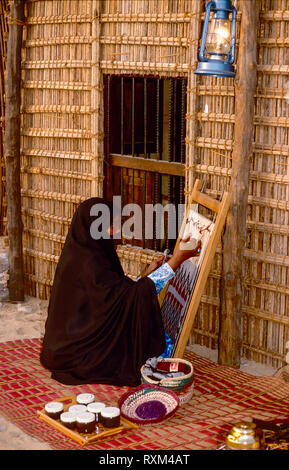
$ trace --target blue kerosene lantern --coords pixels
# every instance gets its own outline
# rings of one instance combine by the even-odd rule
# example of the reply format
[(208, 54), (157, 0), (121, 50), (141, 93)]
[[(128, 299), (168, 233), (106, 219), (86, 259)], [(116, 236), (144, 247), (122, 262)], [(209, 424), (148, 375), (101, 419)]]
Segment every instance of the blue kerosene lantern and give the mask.
[[(206, 11), (201, 40), (201, 45), (199, 51), (199, 61), (197, 69), (194, 73), (201, 75), (228, 77), (234, 77), (235, 73), (233, 65), (235, 58), (235, 49), (236, 21), (237, 13), (236, 8), (231, 5), (231, 0), (214, 0), (206, 4)], [(212, 18), (210, 19), (210, 12), (213, 12)]]

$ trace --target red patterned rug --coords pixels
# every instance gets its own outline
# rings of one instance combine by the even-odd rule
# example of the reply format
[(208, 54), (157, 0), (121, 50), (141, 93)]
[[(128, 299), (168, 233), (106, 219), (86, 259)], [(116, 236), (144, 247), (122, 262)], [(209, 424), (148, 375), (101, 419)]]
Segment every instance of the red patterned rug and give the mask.
[(229, 367), (221, 366), (207, 359), (202, 358), (192, 353), (186, 353), (185, 358), (194, 364), (194, 395), (190, 402), (179, 409), (173, 417), (158, 425), (142, 427), (100, 441), (96, 444), (83, 447), (39, 419), (35, 412), (44, 407), (44, 403), (63, 396), (92, 391), (98, 399), (116, 404), (121, 395), (127, 391), (126, 387), (98, 385), (65, 386), (50, 378), (50, 373), (41, 366), (39, 359), (41, 342), (38, 338), (0, 343), (0, 413), (30, 435), (49, 444), (52, 449), (145, 450), (214, 450), (224, 441), (224, 437), (231, 428), (233, 423), (244, 419), (255, 418), (263, 420), (284, 419), (288, 418), (289, 402), (289, 385), (280, 379), (272, 377), (255, 377)]

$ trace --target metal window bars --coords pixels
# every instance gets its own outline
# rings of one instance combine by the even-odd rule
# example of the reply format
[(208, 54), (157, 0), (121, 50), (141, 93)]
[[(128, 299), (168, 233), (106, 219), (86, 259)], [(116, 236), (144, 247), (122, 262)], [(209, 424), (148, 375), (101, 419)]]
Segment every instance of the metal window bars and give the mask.
[[(144, 204), (174, 204), (177, 209), (184, 201), (185, 148), (186, 123), (185, 119), (186, 109), (186, 98), (187, 80), (183, 78), (163, 78), (131, 76), (104, 75), (105, 123), (105, 149), (106, 175), (105, 194), (109, 199), (114, 195), (120, 195), (122, 199), (122, 205), (129, 203), (138, 203), (142, 208), (143, 219), (142, 228), (142, 240), (133, 239), (124, 241), (130, 244), (156, 250), (172, 249), (176, 240), (168, 240), (166, 219), (162, 239), (156, 239), (156, 220), (150, 221), (145, 220)], [(145, 240), (145, 226), (148, 222), (153, 224), (154, 230), (154, 240)]]

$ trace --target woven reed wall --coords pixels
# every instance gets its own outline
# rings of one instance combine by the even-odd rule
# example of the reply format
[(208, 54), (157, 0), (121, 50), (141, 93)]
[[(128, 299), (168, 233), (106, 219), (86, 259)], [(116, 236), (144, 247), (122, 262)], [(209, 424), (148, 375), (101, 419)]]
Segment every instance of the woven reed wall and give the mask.
[[(258, 60), (257, 64), (258, 82), (255, 99), (255, 122), (254, 151), (251, 162), (247, 228), (247, 244), (244, 261), (246, 270), (242, 328), (243, 346), (243, 357), (278, 367), (284, 362), (285, 344), (289, 337), (289, 280), (288, 211), (289, 205), (288, 126), (289, 122), (288, 103), (285, 98), (289, 76), (288, 72), (289, 2), (285, 0), (260, 0), (260, 21), (258, 33)], [(208, 193), (214, 196), (219, 196), (225, 184), (229, 189), (234, 132), (234, 81), (230, 79), (202, 78), (196, 82), (196, 114), (189, 117), (197, 128), (195, 141), (191, 142), (192, 156), (189, 161), (193, 175), (200, 177), (208, 176)], [(219, 292), (219, 283), (222, 270), (221, 250), (219, 248), (203, 298), (199, 313), (194, 326), (192, 341), (217, 349), (220, 301)]]
[[(80, 201), (90, 196), (102, 194), (103, 172), (103, 118), (102, 73), (150, 75), (169, 77), (183, 76), (188, 78), (186, 157), (186, 195), (192, 186), (195, 178), (207, 176), (207, 192), (218, 198), (225, 185), (230, 188), (230, 172), (234, 133), (234, 83), (233, 79), (201, 78), (194, 75), (198, 53), (203, 3), (195, 0), (112, 0), (99, 2), (95, 0), (45, 0), (27, 1), (27, 21), (23, 68), (23, 144), (22, 173), (25, 261), (28, 294), (48, 298), (56, 265), (72, 214)], [(248, 220), (248, 241), (245, 253), (246, 272), (243, 317), (243, 356), (278, 367), (284, 359), (285, 343), (288, 339), (289, 312), (288, 307), (289, 264), (288, 241), (288, 105), (285, 98), (288, 75), (288, 29), (289, 9), (288, 0), (260, 0), (261, 8), (258, 36), (258, 84), (255, 101), (255, 143), (251, 166)], [(222, 270), (222, 249), (220, 244), (206, 287), (192, 333), (191, 341), (213, 348), (217, 348), (220, 302), (219, 287)], [(125, 271), (134, 278), (143, 264), (153, 258), (153, 253), (121, 246), (119, 252)]]
[[(102, 77), (104, 73), (132, 73), (171, 76), (184, 76), (188, 72), (191, 47), (196, 46), (199, 39), (192, 40), (191, 31), (195, 31), (194, 11), (200, 8), (199, 3), (186, 0), (178, 2), (167, 0), (134, 1), (62, 0), (27, 0), (27, 21), (24, 45), (23, 71), (22, 148), (22, 182), (25, 268), (28, 294), (45, 298), (49, 296), (55, 269), (73, 212), (80, 201), (92, 196), (102, 194), (103, 172), (103, 88)], [(154, 255), (149, 251), (141, 252), (121, 249), (120, 254), (126, 271), (133, 277), (139, 272), (139, 255), (143, 264)]]
[(8, 26), (9, 4), (8, 0), (2, 0), (0, 3), (0, 235), (4, 235), (5, 231), (4, 219), (6, 215), (7, 207), (5, 192), (5, 173), (4, 150), (4, 135), (5, 113), (5, 101), (4, 97), (5, 89), (5, 75), (7, 52)]
[(278, 366), (284, 358), (286, 342), (289, 338), (289, 176), (288, 156), (289, 152), (289, 102), (285, 94), (289, 84), (289, 52), (288, 48), (289, 28), (289, 0), (262, 0), (258, 40), (258, 83), (255, 102), (255, 146), (251, 165), (248, 222), (247, 250), (245, 255), (246, 271), (243, 325), (243, 349), (245, 357)]
[(57, 261), (60, 254), (71, 218), (78, 204), (89, 197), (102, 195), (103, 165), (102, 151), (103, 131), (98, 125), (102, 123), (101, 90), (101, 78), (98, 63), (98, 36), (97, 1), (73, 0), (59, 1), (28, 1), (26, 35), (24, 39), (22, 121), (22, 182), (25, 266), (28, 294), (46, 298), (49, 294)]
[[(102, 7), (100, 19), (101, 30), (100, 43), (100, 65), (103, 73), (149, 75), (161, 77), (191, 77), (194, 63), (196, 59), (199, 39), (199, 21), (201, 6), (201, 2), (189, 0), (135, 0), (131, 1), (121, 0), (102, 1)], [(146, 260), (150, 262), (155, 256), (148, 250), (144, 250), (122, 246), (117, 250), (125, 272), (133, 278), (137, 277)], [(139, 260), (143, 261), (141, 266)]]

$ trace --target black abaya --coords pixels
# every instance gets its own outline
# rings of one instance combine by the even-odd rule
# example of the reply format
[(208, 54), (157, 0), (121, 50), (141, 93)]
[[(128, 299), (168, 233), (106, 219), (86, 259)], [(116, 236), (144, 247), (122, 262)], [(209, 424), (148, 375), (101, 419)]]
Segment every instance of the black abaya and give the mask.
[(51, 377), (64, 384), (102, 383), (106, 384), (135, 386), (140, 383), (140, 368), (148, 358), (160, 355), (165, 350), (165, 337), (157, 295), (153, 281), (146, 277), (136, 282), (125, 276), (111, 239), (94, 240), (90, 234), (90, 227), (95, 217), (90, 216), (90, 208), (97, 203), (106, 203), (102, 199), (92, 198), (82, 203), (75, 212), (55, 274), (49, 305), (40, 362), (53, 373)]

